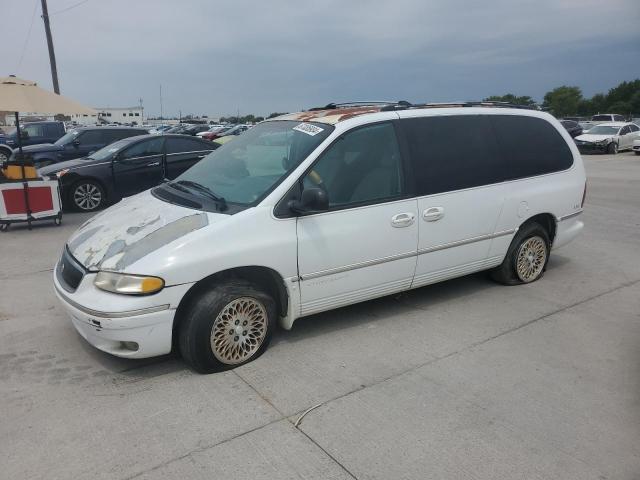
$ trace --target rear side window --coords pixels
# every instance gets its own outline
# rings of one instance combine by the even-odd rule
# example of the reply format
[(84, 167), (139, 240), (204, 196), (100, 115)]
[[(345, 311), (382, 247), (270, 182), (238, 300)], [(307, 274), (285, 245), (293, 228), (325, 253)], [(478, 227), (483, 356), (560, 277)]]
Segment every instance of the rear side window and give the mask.
[(505, 161), (505, 172), (507, 180), (517, 179), (560, 171), (570, 168), (573, 162), (573, 156), (569, 147), (564, 139), (556, 129), (548, 122), (539, 118), (526, 116), (508, 115), (491, 115), (491, 119), (499, 146)]
[(462, 115), (460, 116), (439, 116), (404, 119), (400, 121), (407, 140), (418, 195), (426, 195), (501, 182), (506, 178), (502, 161), (488, 117), (483, 115)]
[(633, 124), (629, 125), (630, 130), (633, 132), (639, 131), (640, 129), (637, 125)]
[(217, 145), (210, 142), (205, 143), (194, 139), (182, 138), (166, 138), (166, 148), (167, 154), (202, 151), (207, 150), (213, 150)]

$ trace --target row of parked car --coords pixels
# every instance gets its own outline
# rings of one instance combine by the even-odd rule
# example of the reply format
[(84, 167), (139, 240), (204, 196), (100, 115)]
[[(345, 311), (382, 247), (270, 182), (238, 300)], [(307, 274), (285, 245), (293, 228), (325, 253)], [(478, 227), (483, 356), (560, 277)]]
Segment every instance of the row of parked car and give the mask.
[[(248, 126), (224, 126), (214, 141), (196, 135), (192, 125), (183, 125), (151, 133), (148, 128), (119, 126), (84, 127), (65, 131), (62, 122), (34, 122), (23, 125), (21, 139), (23, 153), (29, 156), (40, 176), (59, 179), (63, 201), (66, 207), (88, 212), (100, 209), (123, 198), (151, 188), (167, 180), (172, 180), (230, 139), (248, 128)], [(14, 133), (0, 137), (1, 161), (7, 161), (17, 154), (17, 139)]]
[(581, 153), (605, 153), (614, 154), (624, 150), (632, 150), (640, 156), (640, 128), (636, 122), (627, 122), (624, 116), (616, 114), (600, 114), (594, 116), (588, 121), (580, 121), (576, 118), (561, 119), (560, 122), (572, 137)]

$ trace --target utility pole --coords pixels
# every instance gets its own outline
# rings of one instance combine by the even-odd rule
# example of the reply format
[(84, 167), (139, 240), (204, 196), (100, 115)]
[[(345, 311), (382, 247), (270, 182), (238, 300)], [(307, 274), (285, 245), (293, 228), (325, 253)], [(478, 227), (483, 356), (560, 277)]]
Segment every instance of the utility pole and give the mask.
[(141, 110), (141, 124), (144, 124), (144, 114), (143, 99), (141, 98), (139, 98), (139, 103)]
[(53, 85), (53, 89), (56, 94), (60, 94), (57, 71), (55, 55), (52, 38), (50, 27), (49, 20), (48, 10), (46, 0), (41, 0), (42, 10), (42, 16), (44, 23), (46, 36), (47, 40), (49, 57), (50, 61), (52, 78)]

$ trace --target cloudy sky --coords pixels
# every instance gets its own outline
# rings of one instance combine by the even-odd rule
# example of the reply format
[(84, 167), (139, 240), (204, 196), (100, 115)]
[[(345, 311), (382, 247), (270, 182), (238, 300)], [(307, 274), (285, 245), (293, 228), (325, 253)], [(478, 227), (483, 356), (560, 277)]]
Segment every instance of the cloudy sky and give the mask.
[[(147, 113), (160, 113), (159, 89), (162, 84), (164, 114), (231, 114), (297, 110), (334, 101), (405, 99), (411, 101), (471, 100), (508, 92), (540, 99), (551, 88), (565, 84), (580, 86), (586, 96), (605, 91), (622, 81), (640, 78), (640, 0), (321, 0), (317, 1), (253, 0), (48, 0), (62, 93), (94, 107), (135, 105), (142, 97)], [(38, 81), (41, 86), (52, 88), (40, 0), (0, 0), (2, 23), (0, 76), (11, 74)]]

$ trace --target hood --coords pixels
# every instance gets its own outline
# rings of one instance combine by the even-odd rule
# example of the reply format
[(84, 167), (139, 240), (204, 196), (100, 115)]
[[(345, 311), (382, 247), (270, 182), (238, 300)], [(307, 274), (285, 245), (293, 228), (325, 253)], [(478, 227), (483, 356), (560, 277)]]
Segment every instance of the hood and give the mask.
[(190, 233), (227, 218), (229, 215), (204, 212), (170, 204), (155, 198), (148, 190), (140, 194), (125, 199), (85, 222), (69, 239), (67, 246), (72, 255), (89, 270), (100, 270), (123, 271), (136, 262), (164, 246)]
[(577, 136), (575, 140), (579, 141), (588, 142), (592, 143), (613, 138), (614, 135), (606, 135), (588, 134), (589, 133), (578, 136)]
[(53, 164), (39, 169), (38, 172), (41, 175), (50, 175), (64, 169), (71, 169), (75, 167), (92, 165), (95, 161), (84, 158), (70, 160)]
[(49, 151), (56, 151), (64, 149), (60, 146), (48, 143), (44, 143), (46, 144), (41, 144), (25, 146), (23, 148), (23, 152), (29, 153), (33, 153)]

